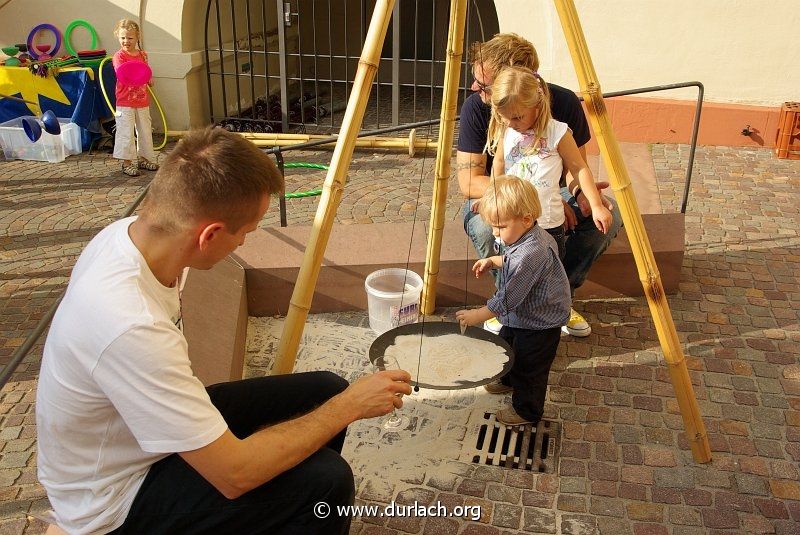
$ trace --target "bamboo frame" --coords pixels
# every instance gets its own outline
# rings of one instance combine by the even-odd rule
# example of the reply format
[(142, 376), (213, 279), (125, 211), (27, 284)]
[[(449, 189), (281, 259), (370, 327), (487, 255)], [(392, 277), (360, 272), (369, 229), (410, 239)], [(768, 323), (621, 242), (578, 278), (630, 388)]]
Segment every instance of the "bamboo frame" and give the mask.
[[(416, 138), (416, 134), (413, 129), (408, 137), (390, 137), (374, 136), (358, 138), (355, 142), (355, 147), (377, 149), (403, 149), (408, 150), (410, 156), (414, 156), (417, 150), (431, 148), (436, 149), (438, 145), (437, 141)], [(241, 135), (260, 147), (290, 146), (331, 137), (326, 135), (298, 134), (276, 134), (260, 133), (256, 134), (246, 133)], [(335, 147), (335, 141), (317, 146), (321, 148), (328, 148)]]
[(378, 0), (374, 9), (342, 125), (327, 175), (307, 246), (290, 302), (272, 374), (283, 374), (292, 372), (307, 316), (309, 311), (325, 250), (343, 191), (357, 136), (360, 129), (372, 85), (380, 60), (380, 54), (394, 6), (394, 0)]
[[(407, 137), (372, 136), (357, 138), (355, 142), (356, 147), (376, 149), (407, 149), (410, 156), (414, 157), (418, 149), (424, 150), (430, 148), (434, 149), (438, 148), (438, 142), (424, 138), (417, 138), (416, 129), (412, 129)], [(291, 146), (317, 140), (330, 138), (330, 135), (310, 134), (278, 133), (239, 133), (243, 137), (249, 140), (259, 147)], [(167, 131), (167, 137), (182, 137), (189, 131)], [(321, 148), (335, 148), (336, 141), (317, 146)]]
[(588, 110), (588, 114), (621, 212), (639, 274), (668, 367), (694, 460), (703, 463), (711, 461), (711, 453), (705, 428), (693, 390), (692, 384), (653, 254), (642, 220), (623, 159), (605, 107), (601, 91), (573, 0), (554, 0)]
[(447, 190), (450, 173), (451, 147), (453, 142), (459, 83), (466, 16), (466, 0), (450, 0), (450, 15), (442, 106), (440, 114), (440, 126), (437, 144), (439, 148), (436, 159), (432, 206), (429, 226), (430, 230), (426, 251), (425, 272), (423, 280), (423, 290), (421, 300), (421, 313), (427, 315), (434, 313), (441, 248), (445, 217)]

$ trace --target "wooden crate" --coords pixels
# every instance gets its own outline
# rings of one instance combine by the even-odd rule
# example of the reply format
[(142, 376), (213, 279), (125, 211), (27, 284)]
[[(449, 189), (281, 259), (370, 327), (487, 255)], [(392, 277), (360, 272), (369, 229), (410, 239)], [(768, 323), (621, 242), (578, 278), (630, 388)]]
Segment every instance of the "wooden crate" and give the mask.
[(800, 159), (800, 102), (787, 102), (782, 105), (779, 121), (775, 146), (775, 151), (778, 158)]

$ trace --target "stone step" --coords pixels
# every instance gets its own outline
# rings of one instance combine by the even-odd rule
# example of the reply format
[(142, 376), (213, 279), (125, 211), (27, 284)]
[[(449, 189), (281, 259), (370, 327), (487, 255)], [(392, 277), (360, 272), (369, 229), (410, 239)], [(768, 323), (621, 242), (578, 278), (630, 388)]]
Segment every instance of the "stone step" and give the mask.
[[(406, 267), (423, 276), (426, 247), (426, 229), (417, 223), (412, 236), (412, 223), (383, 223), (367, 225), (337, 225), (331, 232), (316, 287), (311, 309), (312, 313), (366, 309), (367, 303), (364, 280), (373, 271), (389, 267)], [(262, 316), (286, 313), (311, 229), (309, 225), (282, 228), (258, 229), (234, 255), (246, 272), (248, 308), (250, 316)], [(448, 222), (444, 227), (437, 288), (437, 306), (475, 305), (483, 302), (495, 291), (491, 277), (475, 278), (469, 271), (476, 258), (475, 252), (465, 234), (461, 222)], [(578, 291), (575, 298), (633, 296), (642, 294), (642, 288), (624, 228), (606, 252), (594, 265), (585, 284)], [(684, 219), (682, 214), (644, 214), (643, 218), (665, 289), (669, 293), (677, 291), (683, 256)]]

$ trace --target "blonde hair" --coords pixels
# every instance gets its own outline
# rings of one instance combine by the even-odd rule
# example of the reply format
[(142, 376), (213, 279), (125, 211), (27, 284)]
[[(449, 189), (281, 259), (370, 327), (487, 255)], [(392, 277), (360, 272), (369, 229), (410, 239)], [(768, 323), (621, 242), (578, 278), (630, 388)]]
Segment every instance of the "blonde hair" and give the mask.
[(135, 31), (137, 35), (137, 47), (139, 46), (141, 39), (141, 31), (139, 25), (134, 21), (130, 19), (120, 19), (116, 24), (113, 33), (118, 38), (119, 31), (122, 30)]
[(284, 185), (283, 178), (272, 159), (249, 141), (222, 128), (210, 128), (194, 130), (185, 135), (165, 159), (150, 186), (142, 207), (141, 215), (152, 225), (166, 233), (173, 233), (191, 226), (204, 219), (223, 221), (234, 233), (257, 216), (262, 196), (282, 193)]
[(481, 217), (487, 224), (492, 225), (503, 220), (521, 218), (529, 214), (535, 222), (541, 215), (541, 206), (537, 191), (531, 182), (524, 180), (512, 175), (502, 175), (491, 179), (479, 204), (479, 212)]
[(539, 59), (535, 47), (527, 40), (514, 33), (499, 33), (485, 43), (475, 42), (470, 45), (468, 52), (469, 61), (474, 65), (480, 64), (485, 72), (490, 70), (493, 75), (498, 74), (503, 68), (511, 66), (521, 66), (537, 72), (539, 68)]
[(505, 134), (507, 126), (500, 117), (498, 110), (508, 110), (513, 114), (539, 106), (539, 112), (534, 124), (533, 129), (535, 136), (534, 142), (527, 146), (528, 152), (537, 150), (539, 140), (545, 131), (551, 116), (549, 88), (542, 78), (536, 73), (524, 67), (513, 66), (503, 69), (494, 80), (490, 97), (491, 103), (491, 115), (487, 137), (487, 143), (485, 149), (489, 154), (494, 155), (499, 142)]

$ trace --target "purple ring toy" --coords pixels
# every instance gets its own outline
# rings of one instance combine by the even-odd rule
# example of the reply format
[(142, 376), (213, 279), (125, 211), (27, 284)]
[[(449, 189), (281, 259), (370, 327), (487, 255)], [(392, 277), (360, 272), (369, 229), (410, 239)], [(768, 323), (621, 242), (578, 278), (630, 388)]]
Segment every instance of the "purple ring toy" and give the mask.
[[(43, 23), (36, 26), (31, 30), (27, 39), (27, 44), (28, 52), (35, 60), (39, 59), (40, 55), (47, 55), (53, 57), (60, 48), (61, 46), (61, 41), (62, 37), (60, 31), (52, 24)], [(38, 53), (34, 44), (34, 39), (37, 33), (43, 30), (49, 30), (55, 35), (55, 43), (51, 49), (41, 54)]]

